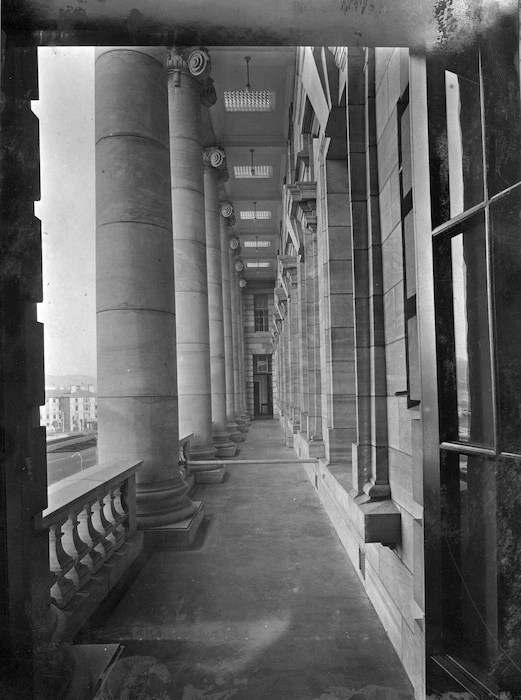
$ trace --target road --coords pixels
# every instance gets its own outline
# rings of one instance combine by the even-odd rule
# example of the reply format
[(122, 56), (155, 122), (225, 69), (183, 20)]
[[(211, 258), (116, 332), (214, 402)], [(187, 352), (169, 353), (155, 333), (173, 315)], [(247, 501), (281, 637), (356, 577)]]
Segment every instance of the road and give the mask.
[(97, 463), (97, 450), (95, 446), (81, 451), (72, 452), (47, 453), (47, 463), (48, 485), (49, 486), (71, 475), (89, 468)]

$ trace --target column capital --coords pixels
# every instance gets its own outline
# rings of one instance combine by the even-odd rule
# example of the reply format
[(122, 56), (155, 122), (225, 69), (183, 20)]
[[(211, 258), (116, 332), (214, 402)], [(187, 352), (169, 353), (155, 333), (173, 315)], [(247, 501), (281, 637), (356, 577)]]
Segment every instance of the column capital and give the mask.
[(167, 50), (167, 70), (169, 74), (173, 75), (175, 86), (179, 86), (179, 75), (181, 72), (191, 76), (199, 82), (200, 86), (200, 95), (203, 106), (211, 107), (217, 102), (217, 96), (213, 81), (210, 76), (211, 70), (211, 59), (208, 50), (203, 47), (193, 47), (189, 48), (169, 47)]
[(221, 215), (225, 218), (230, 219), (234, 214), (234, 206), (232, 202), (228, 201), (223, 201), (220, 205), (221, 211)]
[(219, 182), (227, 182), (229, 178), (229, 174), (226, 161), (226, 154), (224, 149), (218, 146), (211, 146), (213, 147), (206, 148), (203, 153), (203, 161), (206, 166), (214, 168)]
[(174, 47), (167, 48), (167, 72), (172, 73), (180, 71), (184, 71), (203, 83), (210, 76), (211, 70), (211, 60), (208, 52), (205, 48), (199, 47), (184, 48)]
[(229, 239), (229, 244), (231, 249), (237, 252), (240, 248), (240, 242), (238, 238), (234, 236)]

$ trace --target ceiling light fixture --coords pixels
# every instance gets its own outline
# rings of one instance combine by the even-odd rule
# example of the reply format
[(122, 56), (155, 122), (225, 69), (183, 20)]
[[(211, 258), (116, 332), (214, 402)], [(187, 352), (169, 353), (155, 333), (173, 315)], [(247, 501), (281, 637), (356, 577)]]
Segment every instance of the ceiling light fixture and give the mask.
[(245, 59), (246, 64), (247, 76), (247, 83), (245, 89), (246, 92), (249, 92), (251, 89), (249, 74), (249, 63), (251, 59), (250, 55), (243, 58)]

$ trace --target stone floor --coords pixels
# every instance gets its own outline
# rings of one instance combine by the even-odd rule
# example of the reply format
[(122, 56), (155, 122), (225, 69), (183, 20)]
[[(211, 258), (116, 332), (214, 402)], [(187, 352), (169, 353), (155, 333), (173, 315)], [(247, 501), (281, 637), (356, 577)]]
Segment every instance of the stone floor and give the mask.
[[(230, 465), (222, 485), (200, 485), (194, 497), (204, 502), (209, 524), (201, 548), (186, 552), (165, 551), (152, 554), (113, 612), (92, 633), (90, 642), (120, 643), (126, 647), (103, 690), (103, 700), (229, 700), (405, 700), (412, 697), (411, 685), (308, 478), (300, 464), (260, 465)], [(235, 458), (250, 459), (292, 458), (295, 453), (283, 446), (283, 437), (277, 421), (255, 421)]]

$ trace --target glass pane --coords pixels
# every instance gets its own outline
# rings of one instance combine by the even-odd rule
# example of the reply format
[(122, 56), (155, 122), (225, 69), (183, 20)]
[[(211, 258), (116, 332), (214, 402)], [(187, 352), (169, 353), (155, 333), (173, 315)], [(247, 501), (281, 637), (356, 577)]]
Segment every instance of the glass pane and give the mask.
[(472, 456), (460, 456), (459, 462), (460, 480), (460, 522), (459, 563), (455, 551), (450, 552), (457, 565), (456, 576), (460, 579), (461, 593), (461, 646), (468, 654), (470, 660), (486, 668), (495, 657), (497, 652), (498, 624), (497, 583), (496, 469), (495, 462)]
[(451, 218), (482, 202), (484, 198), (482, 131), (479, 75), (476, 64), (466, 77), (449, 71), (445, 71), (446, 109), (447, 121), (447, 162), (449, 183), (450, 213)]
[(482, 53), (482, 68), (484, 92), (487, 176), (489, 196), (497, 193), (521, 180), (521, 125), (519, 79), (519, 52), (518, 19), (514, 16), (504, 16), (489, 27), (484, 35), (484, 45)]
[(521, 191), (517, 188), (512, 194), (492, 204), (491, 209), (491, 226), (494, 256), (494, 292), (496, 327), (500, 436), (500, 448), (505, 452), (521, 453), (521, 242), (520, 238), (521, 220)]
[(455, 373), (458, 415), (458, 439), (484, 445), (494, 445), (494, 415), (493, 411), (489, 335), (489, 320), (487, 296), (487, 273), (485, 231), (481, 214), (479, 220), (471, 227), (453, 237), (451, 241), (451, 257), (453, 297), (455, 364)]

